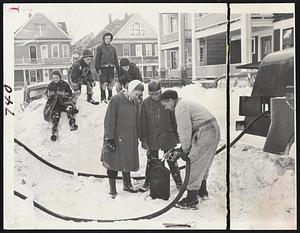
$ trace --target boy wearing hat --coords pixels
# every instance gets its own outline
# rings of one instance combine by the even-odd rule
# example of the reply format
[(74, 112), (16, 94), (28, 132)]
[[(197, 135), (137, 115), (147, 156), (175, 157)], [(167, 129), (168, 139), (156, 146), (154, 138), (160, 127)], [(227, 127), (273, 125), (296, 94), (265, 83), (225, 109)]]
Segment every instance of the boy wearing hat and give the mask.
[[(144, 192), (149, 189), (150, 179), (150, 171), (153, 166), (156, 159), (158, 159), (159, 150), (163, 150), (165, 153), (176, 146), (178, 142), (178, 138), (176, 130), (176, 125), (174, 113), (164, 109), (163, 105), (161, 105), (159, 97), (162, 92), (160, 82), (156, 80), (152, 80), (148, 85), (148, 90), (149, 96), (142, 102), (141, 109), (140, 119), (141, 125), (141, 134), (140, 138), (142, 142), (142, 147), (147, 150), (147, 162), (145, 174), (145, 181), (143, 187), (138, 190)], [(177, 161), (167, 161), (173, 178), (175, 182), (178, 189), (180, 189), (182, 185), (182, 181)]]
[(106, 86), (108, 90), (108, 99), (109, 101), (112, 96), (112, 89), (114, 85), (114, 70), (116, 69), (117, 74), (119, 71), (119, 66), (118, 59), (115, 47), (111, 45), (111, 41), (113, 40), (113, 35), (109, 32), (103, 34), (103, 41), (101, 45), (97, 47), (96, 51), (95, 68), (98, 73), (100, 77), (101, 99), (101, 103), (103, 100), (106, 104)]
[(70, 69), (69, 74), (69, 83), (72, 88), (75, 92), (76, 94), (75, 99), (75, 103), (81, 93), (81, 87), (83, 84), (87, 86), (87, 101), (92, 104), (97, 105), (100, 103), (92, 99), (93, 92), (93, 88), (96, 84), (93, 77), (90, 66), (92, 62), (93, 58), (93, 53), (89, 50), (87, 50), (87, 49), (83, 51), (81, 59), (75, 62)]
[(130, 63), (129, 59), (127, 58), (122, 58), (120, 61), (120, 69), (117, 87), (117, 92), (121, 91), (123, 87), (124, 88), (127, 88), (129, 82), (133, 80), (137, 80), (142, 81), (142, 77), (139, 69), (134, 63)]
[(72, 99), (72, 91), (68, 83), (61, 79), (61, 75), (59, 71), (53, 71), (50, 76), (52, 80), (50, 84), (46, 88), (45, 96), (47, 97), (47, 101), (46, 105), (44, 109), (44, 119), (49, 122), (52, 122), (52, 133), (51, 140), (55, 141), (57, 137), (57, 129), (61, 114), (62, 111), (66, 112), (69, 120), (70, 130), (75, 130), (79, 127), (75, 123), (74, 115), (77, 113), (74, 104), (71, 99)]
[(177, 203), (177, 207), (187, 209), (194, 209), (199, 202), (197, 196), (204, 198), (208, 196), (208, 193), (206, 187), (206, 180), (220, 140), (220, 131), (219, 126), (215, 118), (208, 110), (198, 103), (196, 103), (178, 98), (177, 92), (173, 90), (166, 90), (160, 97), (160, 103), (168, 110), (175, 112), (175, 116), (177, 125), (177, 132), (178, 132), (181, 145), (181, 149), (174, 152), (172, 158), (177, 160), (180, 156), (183, 160), (189, 157), (191, 164), (191, 170), (187, 187), (187, 196)]

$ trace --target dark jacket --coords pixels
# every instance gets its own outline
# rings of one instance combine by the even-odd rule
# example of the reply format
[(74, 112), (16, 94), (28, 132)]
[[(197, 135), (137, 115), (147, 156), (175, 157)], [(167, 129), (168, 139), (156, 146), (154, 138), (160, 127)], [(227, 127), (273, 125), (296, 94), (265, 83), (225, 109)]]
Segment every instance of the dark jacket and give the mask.
[(121, 68), (120, 68), (118, 81), (124, 86), (128, 83), (133, 80), (138, 80), (142, 81), (142, 77), (139, 68), (133, 63), (132, 62), (129, 66), (129, 70), (127, 71), (126, 71)]
[(86, 85), (89, 81), (90, 83), (94, 81), (94, 78), (92, 74), (90, 65), (86, 64), (83, 59), (82, 57), (81, 59), (75, 62), (71, 67), (69, 72), (68, 79), (70, 85), (74, 90), (74, 84), (80, 84), (80, 85), (84, 84)]
[(137, 171), (139, 168), (138, 143), (138, 106), (127, 99), (124, 94), (124, 90), (111, 98), (108, 105), (104, 121), (104, 139), (114, 139), (116, 144), (116, 150), (113, 152), (110, 151), (105, 147), (102, 148), (101, 160), (105, 168), (117, 171), (122, 171), (126, 172), (131, 171)]
[(174, 112), (169, 111), (164, 108), (159, 101), (153, 101), (150, 96), (143, 101), (141, 106), (140, 121), (140, 128), (141, 126), (140, 137), (141, 141), (148, 145), (149, 150), (157, 150), (161, 149), (164, 150), (168, 150), (176, 146), (179, 141), (176, 128), (176, 123), (175, 116)]
[(113, 37), (111, 33), (105, 33), (103, 36), (103, 41), (101, 45), (97, 47), (96, 51), (95, 66), (96, 71), (98, 72), (100, 68), (109, 67), (116, 67), (118, 70), (119, 68), (119, 64), (117, 55), (115, 47), (110, 44), (105, 44), (104, 37), (108, 35), (112, 36), (111, 37), (111, 42), (113, 38)]
[[(52, 111), (55, 105), (58, 104), (62, 106), (66, 106), (70, 104), (73, 104), (71, 100), (73, 94), (71, 89), (68, 83), (62, 80), (60, 80), (57, 84), (53, 81), (48, 85), (46, 89), (45, 94), (48, 98), (44, 110), (44, 120), (48, 121), (49, 122), (51, 121)], [(49, 94), (50, 91), (55, 92), (55, 94), (51, 96)], [(64, 92), (63, 96), (62, 94), (57, 94), (58, 90), (60, 92)]]

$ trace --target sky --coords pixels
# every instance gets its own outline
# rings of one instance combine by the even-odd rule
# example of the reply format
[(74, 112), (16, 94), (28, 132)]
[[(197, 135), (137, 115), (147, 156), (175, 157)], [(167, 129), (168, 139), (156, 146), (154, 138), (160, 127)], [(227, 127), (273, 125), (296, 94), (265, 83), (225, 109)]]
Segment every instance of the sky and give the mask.
[[(109, 14), (111, 14), (113, 20), (117, 18), (121, 19), (124, 18), (125, 13), (138, 13), (158, 34), (158, 13), (167, 12), (178, 13), (176, 12), (213, 13), (227, 13), (227, 5), (223, 3), (203, 4), (204, 3), (188, 4), (140, 4), (126, 3), (122, 4), (118, 3), (113, 4), (103, 3), (71, 3), (58, 3), (38, 4), (29, 3), (21, 4), (16, 3), (12, 4), (4, 4), (4, 13), (6, 22), (5, 26), (10, 27), (15, 31), (29, 20), (28, 14), (42, 13), (54, 22), (65, 21), (70, 35), (73, 39), (72, 43), (74, 43), (93, 31), (95, 37), (109, 22)], [(291, 4), (261, 4), (257, 5), (245, 4), (233, 4), (230, 7), (232, 13), (259, 12), (267, 13), (268, 12), (291, 12), (294, 6)], [(9, 9), (12, 7), (18, 8), (18, 11)]]
[(10, 22), (9, 26), (14, 28), (14, 31), (27, 22), (29, 18), (29, 14), (41, 13), (47, 16), (51, 20), (55, 22), (63, 21), (66, 22), (67, 29), (73, 40), (72, 43), (76, 43), (80, 39), (93, 31), (95, 37), (109, 22), (109, 14), (111, 14), (112, 20), (117, 18), (121, 19), (125, 17), (125, 13), (131, 14), (132, 13), (139, 13), (146, 22), (157, 32), (158, 30), (158, 13), (150, 11), (137, 11), (130, 7), (120, 7), (120, 5), (89, 4), (17, 4), (15, 7), (19, 6), (19, 13), (13, 11), (15, 10), (6, 9), (10, 17), (9, 22)]

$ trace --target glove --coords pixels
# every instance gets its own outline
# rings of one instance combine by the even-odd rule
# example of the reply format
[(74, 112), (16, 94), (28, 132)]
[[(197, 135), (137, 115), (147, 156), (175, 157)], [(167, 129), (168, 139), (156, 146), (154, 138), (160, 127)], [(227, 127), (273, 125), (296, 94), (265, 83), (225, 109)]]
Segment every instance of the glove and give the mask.
[(174, 148), (168, 151), (165, 155), (165, 159), (169, 161), (175, 162), (176, 161), (180, 158), (181, 158), (185, 161), (186, 161), (188, 157), (188, 153), (183, 152), (182, 147), (178, 148), (175, 148), (174, 150)]
[(116, 145), (114, 139), (106, 139), (105, 142), (108, 149), (113, 152), (116, 150)]
[(148, 146), (146, 142), (142, 142), (142, 148), (146, 150), (148, 149)]
[(54, 91), (50, 91), (47, 93), (47, 97), (49, 97), (49, 98), (53, 95), (55, 95), (55, 92)]

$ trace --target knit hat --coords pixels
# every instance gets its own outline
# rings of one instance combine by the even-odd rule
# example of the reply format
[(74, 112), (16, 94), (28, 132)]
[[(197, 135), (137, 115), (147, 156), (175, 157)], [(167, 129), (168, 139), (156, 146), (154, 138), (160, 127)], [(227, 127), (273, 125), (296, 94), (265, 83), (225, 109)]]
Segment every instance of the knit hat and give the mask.
[(103, 43), (104, 41), (105, 36), (110, 36), (112, 42), (113, 38), (113, 35), (111, 34), (113, 33), (108, 32), (104, 33), (103, 38)]
[(51, 72), (50, 77), (52, 77), (52, 75), (56, 75), (60, 77), (60, 80), (62, 78), (61, 74), (59, 70), (55, 70)]
[(142, 82), (138, 80), (132, 80), (132, 81), (128, 83), (128, 88), (127, 93), (130, 94), (134, 91), (136, 90), (143, 91), (144, 91), (144, 87)]
[(93, 57), (93, 55), (92, 51), (91, 51), (87, 49), (85, 49), (82, 53), (82, 58), (89, 57)]
[(178, 95), (176, 91), (172, 90), (167, 90), (163, 92), (160, 96), (160, 100), (166, 100), (171, 99), (176, 100), (178, 99)]
[(161, 88), (160, 81), (156, 80), (152, 80), (152, 81), (148, 83), (148, 91), (151, 92), (155, 92), (161, 90)]
[(120, 66), (129, 66), (130, 64), (130, 62), (128, 58), (122, 58), (120, 61)]

